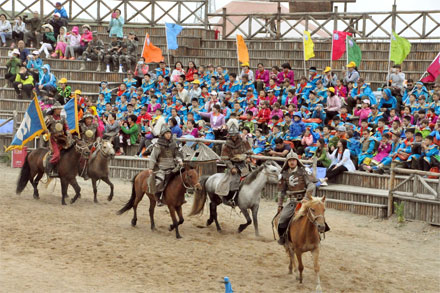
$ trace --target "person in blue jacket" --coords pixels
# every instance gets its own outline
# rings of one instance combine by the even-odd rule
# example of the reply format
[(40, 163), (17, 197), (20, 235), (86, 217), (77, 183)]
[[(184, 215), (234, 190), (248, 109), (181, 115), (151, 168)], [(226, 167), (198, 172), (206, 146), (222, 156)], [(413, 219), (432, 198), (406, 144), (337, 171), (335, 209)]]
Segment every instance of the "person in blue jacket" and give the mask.
[(357, 85), (354, 87), (350, 94), (353, 99), (357, 99), (362, 100), (366, 98), (370, 99), (370, 105), (377, 105), (377, 101), (376, 98), (373, 93), (369, 84), (365, 83), (365, 82), (364, 78), (359, 78)]
[(66, 11), (64, 7), (63, 8), (61, 2), (56, 2), (54, 12), (53, 10), (53, 14), (58, 13), (59, 13), (61, 18), (68, 19), (68, 16)]
[(379, 108), (381, 112), (386, 113), (388, 116), (390, 108), (391, 109), (396, 109), (397, 105), (397, 100), (392, 94), (391, 90), (387, 88), (385, 89), (384, 89), (382, 93), (382, 97), (380, 100), (378, 108)]
[(36, 87), (37, 93), (40, 97), (41, 93), (41, 90), (44, 90), (48, 92), (56, 92), (57, 82), (56, 77), (51, 73), (49, 64), (45, 64), (42, 68), (43, 70), (43, 74), (38, 84), (37, 82)]
[(383, 118), (383, 113), (378, 110), (377, 105), (373, 105), (372, 107), (371, 105), (371, 110), (370, 114), (369, 114), (367, 119), (369, 124), (373, 126), (374, 125), (375, 127), (378, 123), (379, 119)]
[(429, 93), (425, 86), (424, 86), (423, 82), (419, 81), (418, 80), (415, 84), (415, 86), (412, 92), (417, 98), (422, 95), (424, 95), (426, 99), (427, 98), (429, 97)]
[(286, 140), (295, 140), (300, 141), (304, 132), (306, 128), (305, 124), (301, 119), (301, 113), (296, 111), (293, 115), (293, 120), (289, 128), (289, 131), (286, 137)]
[(321, 119), (321, 122), (319, 124), (320, 126), (324, 126), (324, 122), (326, 119), (326, 113), (324, 109), (322, 104), (317, 104), (314, 110), (313, 111), (311, 118), (316, 118)]
[(253, 153), (256, 154), (260, 154), (264, 152), (266, 150), (267, 146), (267, 142), (266, 137), (262, 135), (262, 129), (258, 128), (255, 131), (255, 137), (253, 145)]
[(422, 152), (421, 157), (419, 162), (419, 166), (420, 170), (427, 171), (431, 169), (434, 157), (439, 155), (439, 146), (433, 143), (434, 139), (434, 137), (429, 135), (430, 136), (425, 137), (424, 141), (422, 144)]
[(370, 134), (369, 130), (365, 129), (366, 130), (363, 130), (362, 136), (363, 136), (360, 141), (361, 145), (361, 151), (358, 156), (358, 165), (364, 164), (367, 162), (364, 162), (366, 158), (372, 158), (374, 154), (375, 142), (370, 136)]

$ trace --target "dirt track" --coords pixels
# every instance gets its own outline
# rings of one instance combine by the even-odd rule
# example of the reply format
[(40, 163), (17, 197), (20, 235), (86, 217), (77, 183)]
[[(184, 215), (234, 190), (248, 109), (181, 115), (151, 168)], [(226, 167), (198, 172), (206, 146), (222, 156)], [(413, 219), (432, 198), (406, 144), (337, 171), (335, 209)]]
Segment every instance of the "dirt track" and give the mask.
[[(156, 211), (156, 221), (159, 231), (152, 233), (149, 227), (147, 199), (140, 204), (137, 229), (130, 226), (132, 211), (119, 217), (114, 213), (129, 199), (130, 183), (115, 179), (115, 199), (109, 203), (106, 199), (109, 190), (104, 182), (98, 186), (100, 204), (94, 204), (91, 183), (79, 179), (82, 190), (82, 197), (75, 205), (60, 206), (60, 184), (52, 185), (46, 190), (40, 186), (40, 200), (34, 200), (29, 185), (20, 196), (15, 195), (15, 183), (19, 171), (1, 165), (0, 202), (0, 292), (224, 292), (223, 285), (219, 282), (225, 275), (230, 277), (234, 292), (311, 292), (315, 288), (311, 257), (309, 253), (305, 257), (304, 285), (298, 284), (293, 275), (287, 275), (288, 259), (283, 249), (273, 241), (270, 222), (276, 207), (276, 203), (263, 201), (259, 214), (261, 238), (255, 238), (252, 226), (239, 235), (235, 232), (239, 224), (244, 222), (243, 217), (223, 207), (219, 209), (219, 218), (225, 233), (217, 233), (214, 226), (202, 228), (207, 218), (207, 210), (202, 217), (187, 218), (181, 229), (183, 240), (176, 240), (173, 232), (166, 231), (171, 221), (166, 208), (162, 207)], [(397, 226), (395, 219), (384, 221), (328, 209), (326, 216), (332, 230), (322, 243), (321, 256), (321, 281), (324, 292), (438, 292), (440, 287), (440, 229), (420, 223), (408, 223), (403, 226)], [(184, 207), (184, 214), (188, 215), (191, 199)], [(74, 190), (69, 189), (70, 198)]]

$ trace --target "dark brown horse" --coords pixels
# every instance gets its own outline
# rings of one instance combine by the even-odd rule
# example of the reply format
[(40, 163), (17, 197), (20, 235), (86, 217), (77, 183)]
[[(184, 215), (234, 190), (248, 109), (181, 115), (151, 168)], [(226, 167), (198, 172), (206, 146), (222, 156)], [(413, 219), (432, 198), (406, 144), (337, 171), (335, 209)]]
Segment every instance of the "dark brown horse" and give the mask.
[[(182, 211), (182, 205), (187, 202), (184, 197), (187, 188), (194, 188), (200, 191), (201, 187), (199, 181), (199, 177), (197, 169), (187, 169), (184, 171), (181, 170), (173, 174), (170, 179), (163, 193), (163, 203), (167, 204), (173, 222), (170, 226), (169, 231), (176, 230), (176, 238), (182, 238), (178, 230), (178, 226), (184, 222)], [(154, 212), (156, 204), (155, 195), (147, 192), (149, 190), (147, 182), (148, 181), (148, 177), (152, 175), (151, 170), (146, 170), (137, 174), (133, 179), (132, 190), (132, 194), (130, 199), (122, 209), (118, 211), (119, 215), (133, 208), (134, 214), (131, 222), (134, 227), (137, 222), (137, 206), (142, 199), (144, 194), (147, 194), (150, 200), (149, 215), (150, 215), (151, 229), (156, 230), (154, 219)], [(177, 222), (176, 212), (179, 218)]]
[[(81, 156), (88, 157), (90, 152), (86, 144), (80, 140), (76, 140), (76, 142), (66, 150), (62, 150), (60, 159), (58, 163), (58, 172), (61, 182), (62, 194), (62, 198), (61, 202), (64, 206), (66, 204), (65, 199), (67, 196), (67, 192), (69, 184), (74, 188), (76, 195), (71, 201), (73, 204), (80, 196), (80, 188), (76, 180), (79, 168), (79, 164)], [(34, 191), (33, 195), (35, 199), (39, 199), (38, 184), (45, 172), (44, 164), (43, 163), (45, 156), (50, 150), (43, 148), (39, 148), (29, 153), (26, 157), (25, 162), (21, 170), (17, 184), (16, 193), (20, 194), (24, 189), (29, 181), (33, 185)]]
[[(320, 239), (320, 233), (325, 232), (325, 196), (321, 198), (318, 198), (307, 195), (305, 199), (300, 203), (302, 204), (300, 208), (296, 213), (289, 226), (288, 234), (289, 238), (285, 245), (286, 251), (290, 258), (289, 269), (289, 273), (292, 274), (292, 268), (294, 265), (295, 272), (299, 272), (297, 278), (301, 284), (304, 277), (302, 275), (304, 267), (302, 260), (302, 254), (309, 251), (311, 252), (313, 259), (317, 285), (316, 290), (317, 292), (321, 292), (319, 272), (320, 268), (319, 263)], [(278, 224), (278, 217), (274, 220), (276, 227)], [(298, 268), (295, 261), (295, 260), (295, 255), (298, 260)]]
[(94, 202), (97, 203), (97, 187), (96, 183), (98, 180), (102, 180), (110, 186), (111, 191), (108, 197), (108, 201), (112, 200), (114, 193), (114, 186), (109, 179), (109, 172), (108, 161), (113, 158), (115, 154), (114, 149), (112, 143), (108, 140), (102, 140), (97, 146), (95, 153), (91, 157), (89, 161), (87, 173), (92, 181), (93, 190), (94, 194)]

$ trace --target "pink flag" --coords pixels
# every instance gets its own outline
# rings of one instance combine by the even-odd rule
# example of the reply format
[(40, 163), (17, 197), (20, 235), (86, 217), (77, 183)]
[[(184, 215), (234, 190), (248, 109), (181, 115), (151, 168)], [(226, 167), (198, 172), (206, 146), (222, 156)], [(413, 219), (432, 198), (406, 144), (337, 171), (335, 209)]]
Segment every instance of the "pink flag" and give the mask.
[(341, 58), (345, 52), (346, 50), (346, 37), (347, 35), (351, 36), (353, 34), (346, 32), (338, 31), (334, 31), (332, 41), (332, 60), (337, 60)]
[(430, 65), (426, 70), (428, 73), (428, 75), (424, 78), (421, 81), (425, 83), (432, 82), (434, 82), (436, 79), (440, 74), (440, 52)]

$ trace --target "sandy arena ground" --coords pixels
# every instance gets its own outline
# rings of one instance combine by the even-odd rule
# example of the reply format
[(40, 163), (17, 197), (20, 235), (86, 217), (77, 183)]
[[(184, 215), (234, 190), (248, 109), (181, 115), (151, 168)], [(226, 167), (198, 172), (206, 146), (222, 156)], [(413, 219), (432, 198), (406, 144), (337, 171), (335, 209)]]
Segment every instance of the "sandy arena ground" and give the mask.
[[(234, 292), (312, 292), (315, 288), (313, 268), (310, 253), (305, 256), (304, 284), (298, 284), (293, 275), (288, 275), (288, 259), (283, 249), (273, 241), (270, 222), (276, 209), (275, 202), (262, 201), (259, 217), (261, 237), (257, 239), (251, 226), (241, 234), (236, 233), (237, 226), (245, 221), (242, 216), (224, 207), (219, 208), (221, 224), (225, 232), (218, 234), (214, 225), (208, 228), (200, 228), (207, 220), (207, 209), (201, 217), (187, 218), (181, 229), (183, 239), (176, 241), (174, 233), (167, 230), (171, 220), (165, 206), (156, 210), (156, 221), (159, 231), (151, 233), (148, 215), (148, 201), (143, 199), (138, 211), (138, 225), (135, 229), (130, 226), (132, 211), (119, 217), (115, 213), (128, 200), (131, 187), (129, 182), (115, 179), (115, 199), (109, 203), (106, 199), (109, 190), (104, 182), (99, 185), (99, 204), (94, 204), (91, 183), (79, 179), (82, 190), (82, 197), (75, 205), (60, 206), (60, 184), (52, 185), (46, 190), (40, 185), (40, 200), (34, 200), (29, 184), (21, 196), (15, 195), (15, 184), (19, 171), (1, 165), (0, 197), (0, 292), (224, 292), (223, 285), (219, 282), (225, 275), (230, 277)], [(322, 287), (324, 292), (440, 292), (440, 229), (421, 223), (407, 223), (402, 226), (397, 225), (395, 219), (385, 221), (328, 209), (326, 216), (332, 230), (322, 243), (320, 262)], [(189, 214), (191, 199), (184, 207), (184, 215)], [(73, 189), (69, 189), (69, 195), (73, 197)]]

